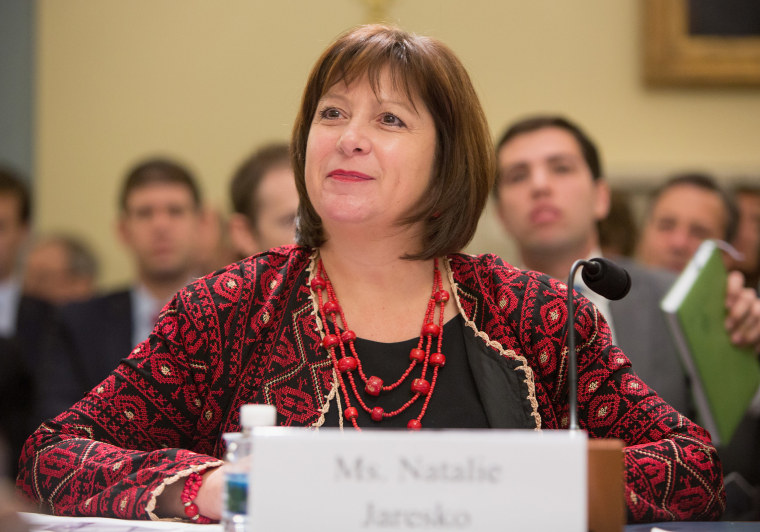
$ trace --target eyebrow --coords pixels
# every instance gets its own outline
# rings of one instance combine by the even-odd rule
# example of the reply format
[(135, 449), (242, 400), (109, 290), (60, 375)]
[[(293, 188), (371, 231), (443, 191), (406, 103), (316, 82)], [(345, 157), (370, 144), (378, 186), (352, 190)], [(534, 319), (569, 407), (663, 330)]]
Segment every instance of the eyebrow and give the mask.
[(547, 161), (553, 162), (571, 159), (575, 161), (583, 158), (578, 155), (574, 153), (568, 152), (562, 152), (553, 154), (546, 158)]
[[(539, 161), (554, 162), (560, 162), (569, 159), (576, 161), (582, 158), (579, 155), (571, 153), (566, 153), (555, 153), (543, 158), (539, 159)], [(502, 169), (507, 170), (531, 165), (532, 161), (521, 159), (512, 163), (507, 165)]]
[(501, 168), (501, 172), (506, 172), (522, 168), (529, 166), (529, 163), (526, 161), (521, 161), (523, 160), (508, 164)]
[(392, 105), (396, 105), (401, 107), (407, 110), (407, 111), (412, 112), (419, 116), (420, 114), (415, 105), (411, 100), (405, 99), (404, 100), (386, 99), (378, 98), (378, 102), (381, 104)]
[[(401, 107), (410, 112), (413, 112), (416, 116), (421, 116), (414, 102), (406, 98), (401, 100), (396, 99), (384, 98), (380, 95), (376, 93), (376, 99), (380, 105), (396, 105)], [(331, 98), (346, 101), (347, 99), (344, 95), (335, 93), (331, 89), (324, 93), (318, 102), (322, 102), (326, 99), (330, 99)]]

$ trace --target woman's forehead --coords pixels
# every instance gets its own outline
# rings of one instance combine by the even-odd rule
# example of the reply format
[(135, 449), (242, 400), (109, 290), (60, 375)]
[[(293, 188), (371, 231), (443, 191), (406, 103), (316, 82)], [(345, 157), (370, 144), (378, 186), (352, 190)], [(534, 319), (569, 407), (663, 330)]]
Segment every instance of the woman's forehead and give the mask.
[(342, 72), (341, 76), (335, 75), (325, 83), (320, 99), (324, 98), (332, 93), (343, 92), (357, 85), (368, 82), (378, 101), (390, 99), (408, 101), (412, 107), (416, 109), (418, 103), (422, 101), (414, 83), (398, 69), (389, 64), (384, 64), (374, 68), (352, 69)]

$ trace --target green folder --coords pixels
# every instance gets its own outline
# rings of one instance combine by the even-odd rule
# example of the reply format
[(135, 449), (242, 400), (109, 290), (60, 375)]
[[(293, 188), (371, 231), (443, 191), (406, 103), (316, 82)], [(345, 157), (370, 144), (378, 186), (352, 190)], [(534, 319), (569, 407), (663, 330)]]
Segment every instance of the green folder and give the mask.
[(711, 433), (715, 444), (728, 444), (760, 385), (760, 365), (752, 349), (739, 347), (732, 344), (724, 323), (727, 313), (725, 305), (727, 285), (727, 272), (723, 261), (720, 241), (708, 240), (701, 244), (694, 256), (661, 302), (661, 307), (668, 321), (684, 367), (691, 379), (692, 391), (700, 423)]

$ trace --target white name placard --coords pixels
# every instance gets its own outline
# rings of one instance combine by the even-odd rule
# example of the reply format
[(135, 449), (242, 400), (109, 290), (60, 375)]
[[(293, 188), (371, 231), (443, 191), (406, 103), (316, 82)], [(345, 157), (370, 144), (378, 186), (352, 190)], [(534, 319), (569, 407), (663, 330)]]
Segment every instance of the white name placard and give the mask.
[(249, 514), (254, 532), (314, 530), (340, 532), (391, 530), (495, 531), (500, 530), (538, 531), (587, 531), (587, 440), (584, 432), (503, 430), (381, 431), (339, 431), (335, 429), (257, 428), (254, 434), (252, 466), (249, 479)]

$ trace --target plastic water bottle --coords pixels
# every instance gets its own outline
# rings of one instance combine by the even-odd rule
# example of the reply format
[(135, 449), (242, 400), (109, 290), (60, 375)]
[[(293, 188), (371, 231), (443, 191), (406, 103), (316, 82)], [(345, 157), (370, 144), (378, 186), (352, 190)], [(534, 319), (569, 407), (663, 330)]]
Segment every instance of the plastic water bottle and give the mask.
[(253, 428), (257, 426), (273, 426), (276, 422), (276, 410), (272, 405), (258, 404), (246, 404), (241, 407), (240, 417), (242, 432), (238, 433), (225, 433), (223, 437), (226, 447), (225, 457), (226, 465), (223, 500), (223, 511), (221, 523), (223, 532), (247, 532), (249, 522), (247, 513), (248, 495), (249, 491), (248, 472), (250, 465), (250, 460), (245, 460), (252, 454), (252, 438)]

